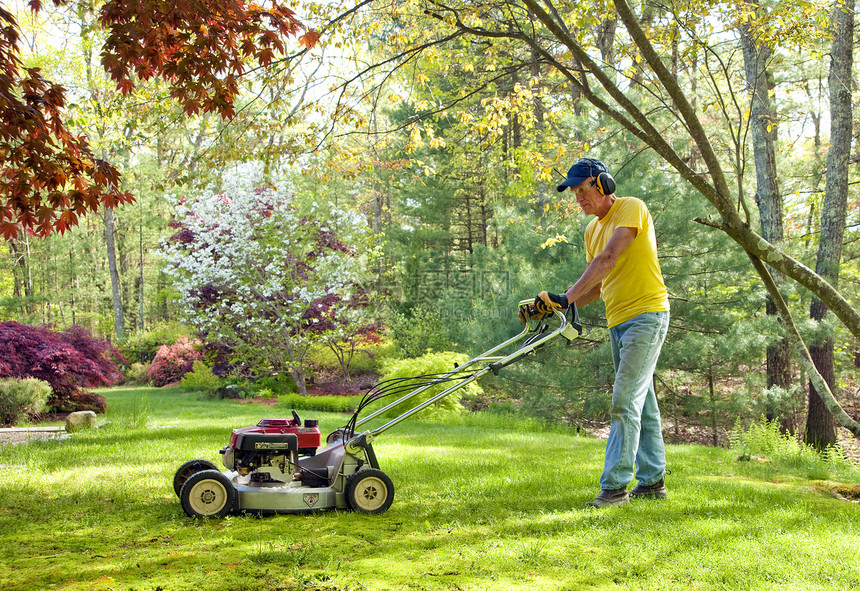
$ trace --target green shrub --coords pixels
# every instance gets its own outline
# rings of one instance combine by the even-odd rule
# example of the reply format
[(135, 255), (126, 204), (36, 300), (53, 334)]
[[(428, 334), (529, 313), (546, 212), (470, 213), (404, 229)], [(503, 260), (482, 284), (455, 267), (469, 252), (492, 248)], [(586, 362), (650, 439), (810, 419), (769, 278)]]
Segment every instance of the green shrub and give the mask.
[(436, 309), (415, 307), (406, 314), (396, 314), (389, 323), (389, 330), (397, 349), (403, 357), (412, 358), (421, 356), (431, 351), (443, 351), (451, 346), (451, 341), (440, 313)]
[(487, 412), (495, 415), (514, 416), (518, 415), (518, 408), (516, 402), (512, 401), (504, 401), (500, 402), (491, 402), (487, 408)]
[(20, 421), (34, 417), (46, 410), (46, 403), (52, 392), (51, 386), (47, 382), (33, 378), (2, 378), (0, 382), (0, 424), (14, 425)]
[(345, 396), (304, 396), (297, 394), (286, 394), (278, 397), (279, 406), (287, 408), (291, 410), (299, 410), (303, 409), (329, 412), (350, 413), (355, 411), (362, 397), (361, 395)]
[(145, 385), (149, 383), (148, 373), (151, 364), (135, 362), (125, 369), (123, 383), (131, 385)]
[(285, 373), (280, 374), (261, 376), (254, 379), (252, 383), (247, 385), (246, 387), (257, 392), (267, 389), (271, 391), (276, 395), (281, 394), (296, 393), (297, 387), (292, 377)]
[[(356, 349), (349, 366), (351, 376), (380, 372), (383, 365), (391, 355), (396, 345), (389, 339), (384, 339), (380, 342), (363, 344)], [(317, 346), (310, 352), (308, 360), (310, 364), (319, 371), (324, 371), (334, 374), (341, 374), (340, 362), (335, 354), (328, 346)]]
[(262, 389), (257, 391), (256, 395), (266, 400), (273, 398), (275, 394), (271, 389), (267, 388)]
[(180, 383), (181, 387), (188, 390), (194, 390), (206, 392), (217, 390), (222, 384), (221, 380), (213, 374), (212, 370), (201, 361), (198, 360), (193, 362), (192, 371), (187, 373), (181, 378)]
[(386, 339), (381, 342), (365, 346), (355, 352), (350, 365), (350, 373), (354, 376), (362, 374), (379, 373), (383, 365), (388, 359), (394, 349), (393, 341)]
[(151, 363), (160, 347), (164, 345), (170, 345), (174, 343), (181, 337), (188, 337), (192, 332), (190, 328), (180, 323), (173, 322), (171, 323), (158, 323), (148, 330), (132, 334), (119, 348), (121, 353), (132, 363)]
[[(405, 381), (397, 385), (402, 393), (394, 394), (379, 403), (383, 405), (392, 402), (409, 391), (402, 388), (419, 388), (429, 380), (420, 376), (442, 374), (452, 371), (455, 367), (469, 360), (466, 355), (452, 352), (440, 352), (438, 353), (428, 353), (420, 357), (390, 361), (384, 368), (384, 375), (380, 383), (390, 380), (404, 379)], [(464, 410), (460, 402), (461, 397), (475, 397), (481, 395), (483, 391), (477, 383), (473, 382), (438, 401), (433, 405), (421, 411), (420, 417), (434, 419), (442, 418), (451, 413), (459, 413)], [(458, 379), (433, 386), (388, 411), (386, 416), (396, 416), (436, 395), (459, 381)]]

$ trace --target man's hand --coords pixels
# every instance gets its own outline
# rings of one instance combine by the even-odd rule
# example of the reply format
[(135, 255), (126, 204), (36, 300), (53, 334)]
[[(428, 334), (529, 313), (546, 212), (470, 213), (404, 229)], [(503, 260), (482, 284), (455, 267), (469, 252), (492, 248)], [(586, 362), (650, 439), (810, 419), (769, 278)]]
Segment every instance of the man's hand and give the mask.
[(535, 299), (532, 305), (521, 307), (518, 312), (518, 318), (524, 326), (530, 318), (539, 321), (546, 317), (551, 315), (557, 310), (566, 310), (570, 305), (567, 299), (566, 295), (553, 294), (543, 290)]
[(553, 314), (557, 310), (566, 310), (569, 306), (569, 305), (566, 295), (553, 294), (543, 290), (535, 299), (534, 303), (534, 307), (538, 313), (542, 313), (544, 316)]
[(557, 310), (566, 310), (569, 306), (566, 295), (553, 294), (543, 290), (534, 300), (533, 307), (536, 312), (535, 316), (539, 320), (547, 316), (551, 315)]

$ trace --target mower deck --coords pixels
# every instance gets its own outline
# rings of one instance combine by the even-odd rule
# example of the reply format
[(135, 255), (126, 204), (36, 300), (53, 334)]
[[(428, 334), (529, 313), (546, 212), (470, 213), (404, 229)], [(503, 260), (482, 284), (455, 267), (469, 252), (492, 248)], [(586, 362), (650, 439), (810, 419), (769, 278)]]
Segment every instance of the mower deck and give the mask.
[(314, 488), (303, 486), (301, 482), (279, 483), (275, 482), (258, 484), (242, 483), (248, 477), (242, 477), (236, 472), (224, 473), (231, 481), (238, 494), (238, 510), (243, 512), (280, 513), (298, 513), (335, 508), (348, 509), (344, 493), (332, 487), (324, 487)]

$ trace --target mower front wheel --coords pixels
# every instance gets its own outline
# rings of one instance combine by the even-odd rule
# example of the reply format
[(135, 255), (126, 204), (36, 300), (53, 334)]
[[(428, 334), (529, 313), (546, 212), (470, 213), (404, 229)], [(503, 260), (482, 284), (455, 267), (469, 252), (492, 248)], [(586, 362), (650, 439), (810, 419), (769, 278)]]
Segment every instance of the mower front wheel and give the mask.
[(191, 476), (199, 472), (206, 470), (218, 470), (218, 467), (213, 463), (204, 459), (196, 459), (185, 462), (181, 465), (176, 472), (173, 481), (173, 488), (178, 498), (181, 492), (182, 487)]
[(376, 469), (365, 469), (355, 473), (348, 478), (345, 491), (347, 503), (350, 509), (358, 512), (370, 514), (380, 514), (385, 512), (392, 504), (394, 497), (394, 488), (391, 480), (383, 471)]
[(223, 518), (236, 508), (238, 504), (238, 493), (229, 478), (217, 470), (205, 470), (190, 476), (182, 487), (180, 495), (180, 503), (187, 516), (198, 518)]

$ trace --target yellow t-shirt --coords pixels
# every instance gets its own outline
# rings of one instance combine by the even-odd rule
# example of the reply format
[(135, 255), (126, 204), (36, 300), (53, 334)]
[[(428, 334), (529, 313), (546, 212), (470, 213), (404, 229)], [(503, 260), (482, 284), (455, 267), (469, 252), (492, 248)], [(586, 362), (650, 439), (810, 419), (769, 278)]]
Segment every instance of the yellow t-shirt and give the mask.
[(595, 218), (589, 223), (585, 232), (586, 259), (589, 264), (604, 248), (617, 227), (629, 227), (637, 229), (637, 236), (619, 257), (616, 264), (603, 281), (601, 296), (605, 303), (608, 326), (613, 327), (645, 312), (669, 311), (668, 297), (657, 256), (656, 237), (652, 219), (646, 206), (641, 200), (631, 197), (617, 198), (604, 219)]

